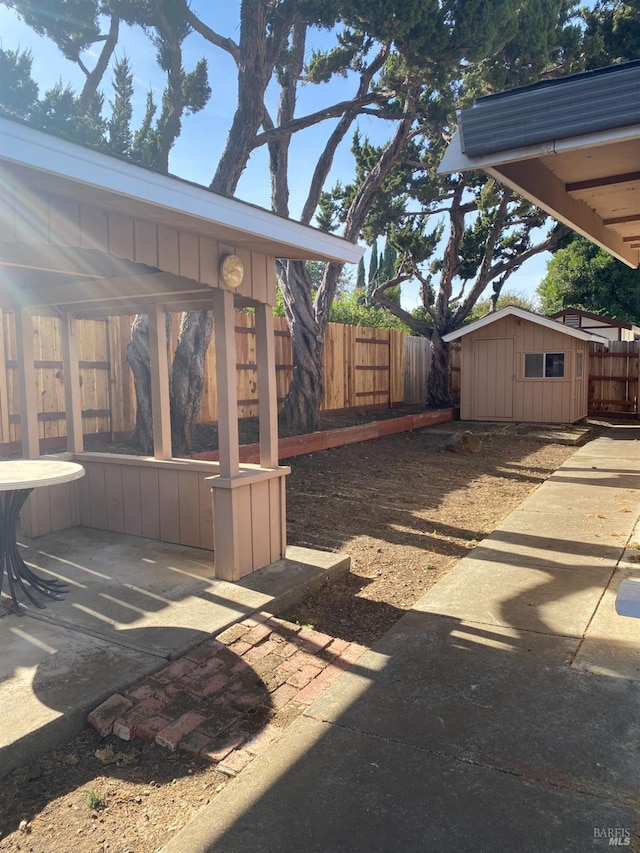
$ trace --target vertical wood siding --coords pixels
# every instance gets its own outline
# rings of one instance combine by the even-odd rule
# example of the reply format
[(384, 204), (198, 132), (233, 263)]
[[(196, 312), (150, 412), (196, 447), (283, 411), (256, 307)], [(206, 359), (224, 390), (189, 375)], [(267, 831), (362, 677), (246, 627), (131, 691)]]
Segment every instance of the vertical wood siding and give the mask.
[[(517, 317), (506, 317), (462, 338), (461, 381), (461, 418), (465, 420), (509, 420), (529, 422), (570, 423), (587, 416), (585, 389), (587, 364), (585, 343), (563, 333)], [(565, 375), (563, 379), (539, 378), (524, 378), (524, 354), (533, 352), (565, 352)], [(576, 354), (579, 350), (583, 352), (583, 380), (577, 380), (575, 374)]]

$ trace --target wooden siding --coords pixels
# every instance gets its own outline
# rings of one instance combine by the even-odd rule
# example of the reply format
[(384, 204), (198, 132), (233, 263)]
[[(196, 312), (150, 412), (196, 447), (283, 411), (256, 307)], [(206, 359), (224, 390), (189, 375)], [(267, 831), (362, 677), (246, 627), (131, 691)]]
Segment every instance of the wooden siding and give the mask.
[[(406, 341), (418, 341), (421, 354), (428, 352), (428, 342), (423, 339), (407, 338), (399, 331), (329, 324), (325, 337), (324, 365), (326, 390), (322, 411), (400, 405), (406, 401), (405, 384), (426, 388), (425, 357), (411, 359), (409, 371), (405, 369)], [(130, 433), (135, 425), (135, 394), (132, 375), (126, 360), (132, 317), (121, 316), (107, 319), (78, 320), (82, 421), (84, 435), (110, 434), (118, 436)], [(66, 434), (64, 384), (60, 319), (56, 315), (34, 315), (34, 354), (36, 370), (39, 436), (53, 445)], [(12, 312), (0, 310), (0, 444), (6, 448), (21, 441), (15, 319)], [(253, 313), (237, 311), (235, 315), (238, 411), (238, 417), (256, 417), (258, 413), (256, 338)], [(281, 404), (285, 400), (293, 374), (291, 339), (285, 318), (274, 317), (277, 395)], [(212, 423), (218, 421), (214, 338), (207, 353), (203, 393), (198, 418), (199, 423)], [(180, 316), (174, 315), (171, 335), (172, 349), (177, 344)], [(412, 378), (412, 369), (420, 371), (419, 379)], [(424, 391), (417, 402), (424, 400)]]
[[(517, 317), (509, 316), (481, 328), (462, 338), (461, 416), (462, 420), (500, 420), (530, 422), (571, 423), (587, 416), (586, 382), (575, 378), (576, 352), (583, 351), (583, 374), (588, 369), (586, 343), (561, 332)], [(524, 378), (525, 354), (535, 352), (565, 352), (565, 378)]]
[(186, 231), (173, 225), (157, 223), (90, 205), (52, 193), (32, 191), (24, 187), (14, 193), (9, 189), (3, 194), (2, 217), (4, 239), (27, 246), (41, 244), (77, 247), (101, 251), (122, 259), (144, 264), (215, 288), (219, 286), (218, 274), (219, 260), (224, 254), (236, 253), (242, 258), (247, 273), (237, 292), (241, 296), (272, 305), (275, 301), (275, 262), (262, 253), (250, 252), (240, 247), (218, 242), (205, 235)]
[(478, 338), (473, 341), (473, 382), (472, 413), (473, 419), (511, 420), (513, 415), (514, 338)]
[(226, 536), (214, 549), (216, 556), (216, 577), (226, 580), (235, 581), (271, 563), (283, 559), (286, 552), (285, 476), (290, 472), (289, 468), (262, 469), (246, 466), (238, 477), (232, 481), (221, 478), (210, 479), (206, 483), (212, 488), (213, 509), (218, 529), (222, 526), (242, 531), (235, 542)]
[(427, 384), (431, 360), (431, 350), (430, 343), (425, 337), (405, 336), (403, 341), (404, 353), (404, 399), (406, 404), (419, 404), (425, 402), (427, 393)]
[(22, 515), (23, 529), (26, 535), (38, 536), (75, 526), (81, 526), (205, 549), (213, 551), (213, 519), (211, 489), (204, 480), (218, 473), (218, 463), (170, 460), (164, 461), (111, 454), (86, 454), (66, 456), (81, 463), (85, 469), (85, 476), (73, 483), (34, 490)]

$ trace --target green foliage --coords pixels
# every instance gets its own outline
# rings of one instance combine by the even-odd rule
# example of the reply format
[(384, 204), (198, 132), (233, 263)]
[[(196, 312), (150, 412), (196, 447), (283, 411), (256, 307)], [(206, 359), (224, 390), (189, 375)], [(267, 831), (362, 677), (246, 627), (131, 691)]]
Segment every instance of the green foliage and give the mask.
[(586, 239), (576, 236), (567, 246), (557, 252), (547, 265), (547, 274), (538, 288), (543, 313), (549, 314), (567, 307), (575, 307), (636, 324), (640, 324), (640, 271), (631, 269)]
[(531, 312), (537, 312), (537, 301), (525, 294), (514, 291), (503, 291), (496, 301), (494, 309), (491, 298), (484, 298), (479, 300), (469, 314), (465, 323), (473, 322), (487, 315), (493, 310), (500, 310), (506, 307), (513, 306), (518, 307)]
[(86, 801), (88, 807), (93, 810), (98, 810), (103, 809), (106, 805), (106, 799), (104, 795), (92, 789), (87, 792)]
[(583, 8), (582, 13), (586, 26), (583, 42), (586, 66), (592, 69), (620, 62), (635, 60), (640, 56), (640, 0), (601, 0), (591, 8)]
[(377, 306), (364, 304), (355, 290), (336, 296), (333, 302), (329, 318), (330, 322), (381, 328), (394, 328), (409, 333), (408, 328), (396, 317), (384, 309)]
[(68, 60), (77, 61), (83, 51), (100, 38), (100, 30), (98, 24), (98, 18), (101, 12), (106, 11), (108, 4), (90, 0), (23, 0), (2, 0), (4, 5), (15, 9), (26, 24), (39, 34), (51, 38)]
[(114, 99), (110, 104), (112, 112), (107, 125), (108, 138), (107, 146), (110, 151), (121, 156), (131, 156), (132, 138), (131, 124), (132, 120), (133, 74), (128, 59), (125, 57), (115, 63), (113, 77)]
[(368, 275), (367, 292), (367, 296), (370, 297), (373, 289), (377, 286), (379, 274), (379, 259), (377, 247), (377, 240), (374, 239), (371, 248)]
[(0, 47), (0, 109), (7, 114), (22, 119), (28, 119), (37, 100), (38, 92), (38, 86), (31, 77), (32, 61), (32, 55), (30, 51), (22, 51), (4, 50)]
[(94, 96), (88, 110), (83, 112), (78, 106), (78, 102), (71, 87), (58, 83), (46, 93), (32, 108), (29, 121), (35, 126), (47, 132), (76, 141), (91, 147), (98, 147), (102, 145), (106, 128), (106, 124), (102, 116), (103, 99), (101, 93)]

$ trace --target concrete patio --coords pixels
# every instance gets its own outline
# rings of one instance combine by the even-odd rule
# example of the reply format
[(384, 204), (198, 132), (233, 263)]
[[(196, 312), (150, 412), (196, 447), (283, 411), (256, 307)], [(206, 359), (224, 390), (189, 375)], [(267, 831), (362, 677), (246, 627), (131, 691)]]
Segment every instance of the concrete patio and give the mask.
[(213, 578), (212, 555), (202, 550), (167, 545), (156, 541), (78, 528), (30, 540), (20, 537), (26, 562), (47, 577), (57, 577), (69, 583), (69, 592), (61, 601), (48, 601), (44, 610), (29, 607), (22, 618), (7, 612), (0, 620), (0, 714), (4, 722), (0, 734), (0, 775), (79, 732), (89, 712), (111, 694), (125, 689), (230, 625), (266, 608), (275, 614), (290, 607), (292, 602), (325, 581), (327, 575), (349, 571), (349, 558), (290, 546), (286, 558), (236, 584)]

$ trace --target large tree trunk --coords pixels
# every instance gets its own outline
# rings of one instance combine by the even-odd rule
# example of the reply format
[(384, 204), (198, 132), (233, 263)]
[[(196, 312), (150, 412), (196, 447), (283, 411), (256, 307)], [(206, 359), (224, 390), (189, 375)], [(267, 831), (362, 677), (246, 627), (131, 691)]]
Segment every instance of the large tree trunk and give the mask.
[(283, 417), (289, 427), (296, 430), (313, 431), (320, 428), (320, 419), (319, 408), (324, 397), (325, 387), (322, 365), (323, 339), (319, 329), (310, 329), (303, 324), (299, 318), (294, 316), (289, 324), (293, 349), (293, 379), (286, 402)]
[(293, 377), (282, 415), (284, 421), (292, 429), (300, 431), (311, 431), (319, 428), (320, 422), (319, 409), (323, 399), (325, 389), (322, 358), (324, 342), (323, 333), (325, 327), (318, 322), (311, 295), (312, 289), (309, 274), (303, 261), (290, 261), (281, 267), (281, 277), (286, 280), (286, 287), (282, 288), (284, 304), (293, 347)]
[(431, 347), (432, 359), (427, 384), (427, 406), (435, 408), (446, 408), (452, 405), (449, 384), (449, 346), (444, 342), (438, 329), (434, 328), (431, 340)]
[(132, 323), (131, 332), (131, 340), (127, 349), (127, 360), (133, 374), (136, 397), (136, 422), (134, 436), (135, 445), (143, 455), (153, 455), (153, 447), (151, 388), (149, 349), (149, 324), (147, 315), (137, 315)]
[(206, 355), (213, 327), (213, 312), (201, 311), (184, 313), (182, 317), (177, 347), (173, 360), (171, 380), (171, 420), (173, 453), (176, 455), (191, 452), (192, 429), (198, 413), (203, 388), (206, 363)]

